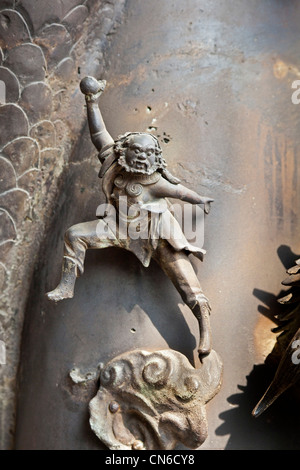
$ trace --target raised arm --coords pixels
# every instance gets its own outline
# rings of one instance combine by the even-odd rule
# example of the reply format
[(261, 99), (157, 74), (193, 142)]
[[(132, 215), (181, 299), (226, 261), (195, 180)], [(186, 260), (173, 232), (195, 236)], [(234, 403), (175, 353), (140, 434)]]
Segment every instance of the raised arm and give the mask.
[(87, 112), (89, 128), (92, 141), (98, 151), (100, 151), (109, 146), (115, 143), (107, 130), (102, 117), (98, 104), (98, 98), (102, 93), (105, 87), (106, 83), (104, 80), (98, 81), (93, 77), (86, 77), (80, 81), (80, 88), (82, 92), (85, 96), (87, 107)]
[(214, 199), (206, 197), (200, 195), (194, 191), (187, 188), (181, 184), (173, 184), (161, 177), (160, 181), (153, 186), (153, 195), (156, 197), (168, 197), (182, 200), (182, 201), (191, 203), (192, 204), (204, 204), (204, 211), (208, 214), (210, 210), (210, 204)]

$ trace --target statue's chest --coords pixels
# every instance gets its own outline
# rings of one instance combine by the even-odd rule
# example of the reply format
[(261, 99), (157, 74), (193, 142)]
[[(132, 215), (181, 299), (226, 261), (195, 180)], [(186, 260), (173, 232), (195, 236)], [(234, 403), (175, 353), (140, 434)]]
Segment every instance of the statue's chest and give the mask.
[(124, 173), (119, 174), (114, 181), (113, 193), (114, 199), (119, 199), (119, 197), (126, 197), (132, 201), (136, 202), (141, 201), (145, 202), (149, 199), (150, 195), (150, 190), (151, 186), (158, 182), (161, 177), (160, 173), (156, 172), (151, 175)]

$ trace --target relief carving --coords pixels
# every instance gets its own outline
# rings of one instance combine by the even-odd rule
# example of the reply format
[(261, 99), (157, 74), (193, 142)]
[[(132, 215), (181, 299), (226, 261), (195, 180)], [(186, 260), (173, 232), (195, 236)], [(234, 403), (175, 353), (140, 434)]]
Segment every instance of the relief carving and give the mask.
[(185, 356), (174, 350), (151, 351), (137, 350), (122, 354), (112, 360), (102, 368), (100, 376), (100, 386), (96, 395), (90, 402), (90, 426), (100, 440), (112, 450), (144, 450), (159, 449), (172, 450), (179, 442), (192, 449), (199, 447), (205, 440), (207, 436), (207, 424), (205, 404), (213, 398), (220, 388), (222, 368), (221, 360), (214, 350), (205, 358), (199, 369), (193, 368)]
[(98, 156), (102, 165), (99, 174), (106, 201), (105, 206), (97, 210), (97, 219), (72, 226), (65, 233), (63, 262), (61, 279), (57, 287), (46, 294), (49, 300), (57, 302), (74, 296), (76, 278), (83, 273), (86, 250), (116, 247), (130, 251), (137, 257), (144, 267), (148, 267), (152, 258), (160, 265), (198, 321), (200, 339), (198, 349), (201, 366), (195, 370), (181, 353), (171, 350), (148, 352), (139, 350), (125, 353), (110, 361), (101, 371), (99, 392), (90, 402), (90, 426), (101, 441), (111, 449), (174, 449), (179, 442), (191, 448), (199, 447), (207, 438), (207, 426), (205, 405), (220, 389), (222, 364), (215, 351), (211, 350), (210, 304), (202, 289), (189, 257), (190, 253), (202, 260), (205, 252), (201, 247), (190, 243), (173, 213), (173, 208), (168, 198), (179, 199), (190, 204), (203, 204), (205, 213), (209, 214), (211, 198), (202, 196), (184, 186), (168, 171), (158, 139), (150, 133), (128, 132), (114, 140), (106, 129), (98, 104), (98, 99), (104, 90), (106, 83), (87, 76), (80, 83), (81, 92), (85, 95), (91, 140), (99, 152)]
[[(107, 202), (107, 209), (96, 220), (78, 224), (69, 228), (65, 234), (64, 257), (61, 281), (55, 289), (47, 294), (49, 299), (55, 301), (73, 297), (76, 278), (83, 273), (86, 249), (102, 249), (112, 246), (132, 251), (145, 267), (149, 266), (151, 259), (155, 259), (173, 283), (183, 300), (193, 313), (199, 324), (200, 339), (198, 351), (201, 358), (211, 351), (210, 304), (202, 289), (188, 256), (192, 254), (202, 260), (205, 252), (202, 248), (190, 244), (172, 213), (172, 207), (167, 198), (171, 197), (192, 204), (203, 204), (207, 214), (213, 199), (202, 196), (182, 185), (168, 170), (157, 138), (151, 134), (136, 132), (129, 132), (119, 137), (115, 142), (108, 132), (103, 121), (97, 101), (105, 87), (105, 81), (98, 81), (92, 77), (86, 77), (80, 82), (81, 90), (86, 96), (87, 109), (91, 138), (99, 153), (98, 157), (102, 164), (99, 175)], [(135, 230), (130, 233), (132, 225)]]

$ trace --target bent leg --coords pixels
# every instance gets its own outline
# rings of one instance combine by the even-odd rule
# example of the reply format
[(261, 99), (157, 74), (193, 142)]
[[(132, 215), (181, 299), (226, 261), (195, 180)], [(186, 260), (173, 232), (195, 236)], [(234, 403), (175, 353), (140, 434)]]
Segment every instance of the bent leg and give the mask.
[(118, 240), (114, 237), (110, 238), (106, 236), (107, 232), (107, 226), (103, 219), (78, 224), (71, 227), (66, 231), (64, 241), (64, 256), (61, 279), (59, 285), (52, 291), (47, 293), (46, 296), (51, 300), (57, 301), (68, 298), (72, 298), (74, 294), (74, 290), (76, 279), (84, 270), (84, 263), (86, 251), (88, 248), (97, 249), (105, 248), (111, 246), (118, 246)]
[(199, 325), (200, 337), (200, 341), (198, 351), (200, 356), (208, 355), (211, 349), (210, 308), (208, 300), (203, 293), (201, 286), (191, 263), (186, 253), (182, 251), (178, 252), (173, 249), (166, 241), (161, 241), (153, 257), (158, 263), (173, 283), (186, 305), (190, 308), (197, 319)]
[[(106, 219), (98, 219), (96, 220), (77, 224), (71, 227), (66, 231), (64, 239), (64, 257), (70, 259), (76, 264), (77, 270), (77, 276), (83, 274), (84, 270), (84, 263), (86, 251), (88, 249), (100, 249), (112, 246), (119, 246), (118, 240), (113, 236), (104, 220)], [(110, 239), (108, 235), (112, 236)]]

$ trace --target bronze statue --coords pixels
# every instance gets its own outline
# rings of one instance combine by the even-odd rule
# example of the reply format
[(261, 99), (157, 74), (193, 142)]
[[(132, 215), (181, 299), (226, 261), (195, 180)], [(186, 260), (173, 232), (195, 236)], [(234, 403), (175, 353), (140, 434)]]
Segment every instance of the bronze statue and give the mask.
[[(213, 199), (201, 196), (181, 184), (166, 168), (159, 142), (155, 136), (147, 133), (131, 132), (125, 134), (114, 141), (105, 127), (97, 101), (105, 87), (106, 81), (98, 81), (92, 77), (85, 77), (80, 84), (81, 91), (85, 94), (91, 140), (99, 152), (99, 159), (102, 164), (99, 175), (107, 202), (107, 209), (98, 219), (70, 227), (65, 234), (64, 258), (61, 281), (55, 289), (47, 294), (48, 299), (56, 301), (73, 297), (76, 277), (83, 273), (85, 254), (87, 248), (100, 249), (113, 246), (128, 250), (135, 254), (145, 267), (149, 265), (151, 258), (155, 259), (171, 280), (185, 302), (198, 320), (200, 333), (199, 356), (205, 356), (211, 351), (210, 314), (209, 302), (202, 289), (188, 256), (191, 253), (202, 260), (205, 251), (189, 243), (172, 213), (172, 207), (166, 198), (174, 198), (193, 204), (204, 204), (205, 213), (208, 213)], [(133, 222), (136, 230), (129, 237), (128, 230)], [(116, 227), (114, 216), (118, 213), (118, 222)]]

